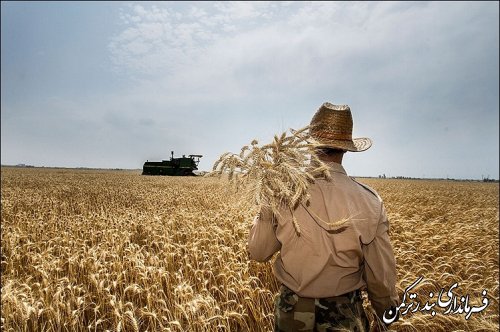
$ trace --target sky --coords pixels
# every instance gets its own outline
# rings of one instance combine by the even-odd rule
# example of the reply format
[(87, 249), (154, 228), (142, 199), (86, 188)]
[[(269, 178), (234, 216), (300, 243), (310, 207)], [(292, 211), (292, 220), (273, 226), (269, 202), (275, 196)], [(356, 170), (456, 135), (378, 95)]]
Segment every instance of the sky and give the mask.
[(354, 122), (353, 137), (370, 137), (374, 145), (365, 152), (345, 154), (343, 164), (349, 174), (356, 176), (397, 176), (464, 179), (499, 178), (499, 2), (418, 2), (51, 2), (1, 2), (1, 164), (13, 165), (21, 163), (39, 166), (121, 168), (140, 169), (146, 160), (155, 161), (169, 159), (172, 149), (176, 156), (202, 153), (199, 170), (210, 170), (217, 157), (226, 151), (237, 152), (255, 138), (262, 144), (270, 142), (275, 134), (307, 126), (316, 111), (325, 101), (350, 105)]

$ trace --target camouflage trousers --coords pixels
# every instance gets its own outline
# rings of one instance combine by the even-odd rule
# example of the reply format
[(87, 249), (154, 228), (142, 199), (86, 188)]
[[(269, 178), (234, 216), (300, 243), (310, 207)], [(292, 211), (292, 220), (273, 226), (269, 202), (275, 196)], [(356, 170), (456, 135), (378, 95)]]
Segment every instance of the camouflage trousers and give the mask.
[(276, 297), (275, 306), (275, 332), (288, 332), (301, 331), (314, 332), (329, 332), (346, 331), (369, 332), (369, 322), (363, 308), (361, 295), (359, 291), (355, 291), (339, 296), (328, 298), (323, 298), (317, 299), (300, 297), (287, 287), (283, 285), (280, 290), (280, 294)]

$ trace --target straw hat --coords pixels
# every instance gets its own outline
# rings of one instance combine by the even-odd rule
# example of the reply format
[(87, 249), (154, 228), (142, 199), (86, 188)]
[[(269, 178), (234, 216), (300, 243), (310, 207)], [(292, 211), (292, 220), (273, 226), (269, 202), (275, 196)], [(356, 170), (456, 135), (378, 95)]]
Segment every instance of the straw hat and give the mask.
[(314, 138), (320, 143), (320, 147), (327, 148), (332, 148), (355, 152), (359, 152), (364, 151), (371, 147), (372, 143), (369, 138), (352, 138), (352, 130), (353, 124), (351, 112), (348, 105), (334, 105), (328, 102), (325, 102), (314, 115), (310, 124), (310, 132), (313, 138)]

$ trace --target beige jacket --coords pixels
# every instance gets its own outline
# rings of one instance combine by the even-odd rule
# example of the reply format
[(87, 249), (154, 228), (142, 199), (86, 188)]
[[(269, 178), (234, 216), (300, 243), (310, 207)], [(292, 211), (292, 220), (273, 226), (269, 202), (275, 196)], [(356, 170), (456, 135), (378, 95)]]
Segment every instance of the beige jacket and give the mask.
[[(291, 220), (291, 212), (283, 211), (279, 217), (274, 217), (268, 213), (262, 212), (255, 220), (250, 232), (248, 247), (251, 258), (258, 261), (268, 261), (276, 251), (280, 251), (274, 263), (274, 272), (278, 280), (302, 297), (319, 298), (338, 296), (357, 289), (366, 288), (371, 302), (380, 319), (385, 309), (398, 304), (398, 298), (395, 286), (396, 280), (395, 259), (389, 237), (389, 225), (382, 201), (374, 190), (356, 182), (348, 176), (341, 164), (331, 163), (332, 181), (318, 180), (311, 187), (309, 192), (311, 196), (309, 205), (302, 204), (294, 212), (301, 229), (301, 237), (297, 236)], [(344, 218), (350, 219), (344, 230), (333, 230), (328, 224)]]

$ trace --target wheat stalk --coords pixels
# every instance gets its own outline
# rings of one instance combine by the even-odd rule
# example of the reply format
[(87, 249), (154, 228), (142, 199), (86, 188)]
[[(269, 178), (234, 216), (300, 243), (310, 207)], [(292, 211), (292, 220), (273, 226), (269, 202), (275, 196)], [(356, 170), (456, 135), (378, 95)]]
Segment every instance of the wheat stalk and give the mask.
[(329, 167), (320, 160), (315, 152), (319, 144), (309, 134), (307, 126), (299, 130), (290, 129), (290, 134), (283, 132), (280, 136), (276, 135), (271, 143), (259, 146), (258, 141), (254, 140), (248, 145), (243, 146), (239, 154), (225, 152), (214, 164), (211, 175), (219, 175), (226, 174), (234, 189), (242, 193), (243, 200), (250, 202), (262, 208), (269, 208), (274, 214), (279, 216), (284, 209), (292, 211), (292, 221), (297, 234), (301, 234), (300, 227), (293, 213), (299, 204), (308, 200), (308, 187), (319, 177), (330, 179)]

